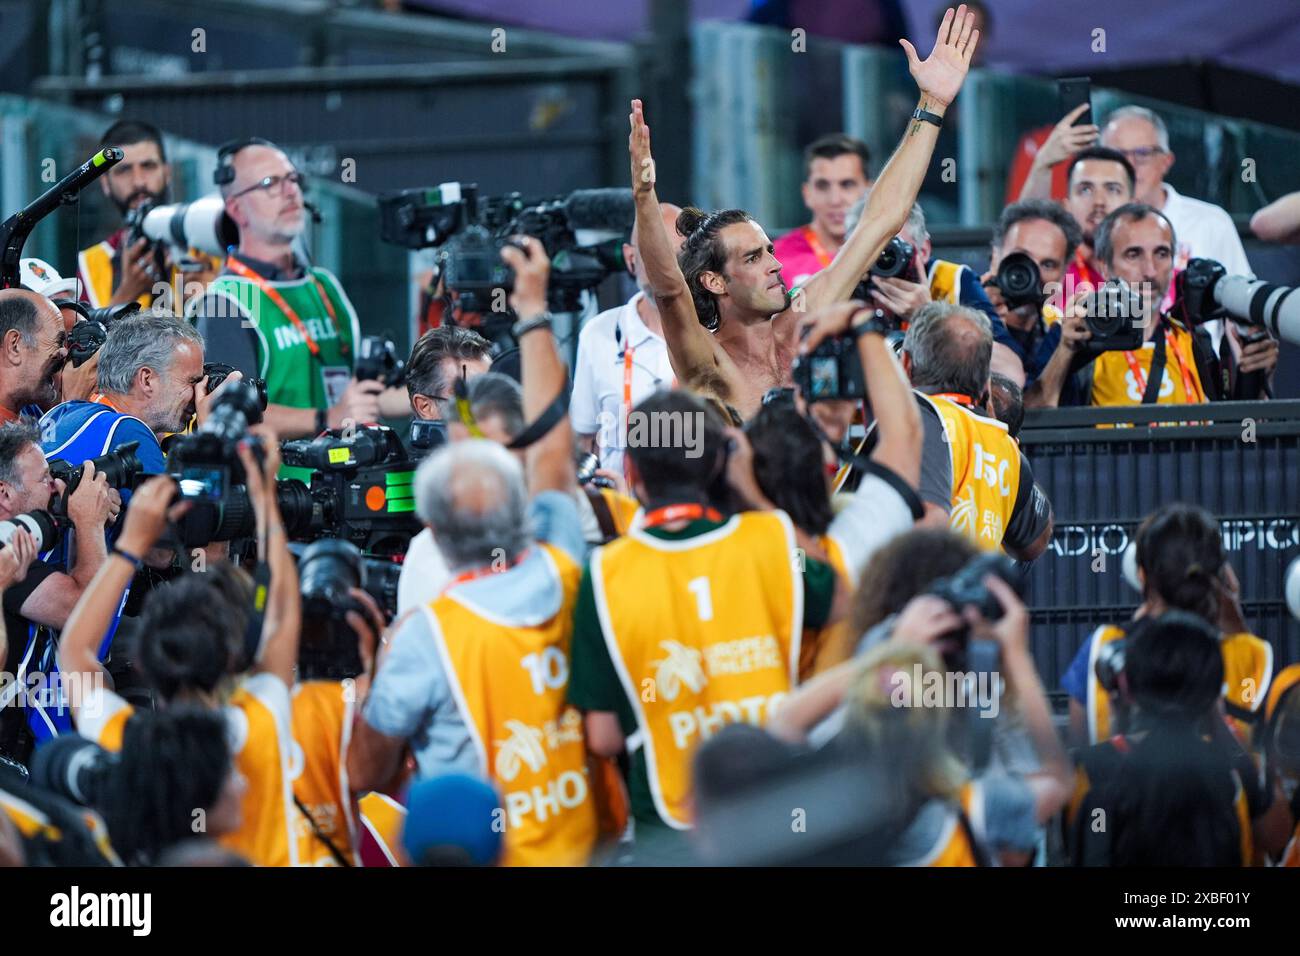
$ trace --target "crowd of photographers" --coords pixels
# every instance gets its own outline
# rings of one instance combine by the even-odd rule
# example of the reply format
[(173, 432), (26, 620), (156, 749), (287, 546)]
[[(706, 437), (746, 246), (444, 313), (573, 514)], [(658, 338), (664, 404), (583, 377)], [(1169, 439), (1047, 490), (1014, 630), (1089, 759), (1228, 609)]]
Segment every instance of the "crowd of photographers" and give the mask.
[[(918, 195), (945, 112), (961, 86), (979, 37), (964, 6), (946, 16), (929, 59), (904, 43), (920, 95), (912, 126), (873, 182), (863, 144), (835, 135), (808, 148), (804, 197), (814, 221), (774, 244), (742, 210), (708, 213), (658, 202), (643, 106), (633, 101), (629, 145), (635, 225), (620, 248), (636, 296), (584, 323), (570, 376), (550, 310), (571, 291), (542, 238), (520, 233), (490, 248), (508, 278), (510, 351), (457, 323), (425, 332), (403, 363), (385, 342), (362, 336), (343, 285), (302, 256), (303, 179), (275, 145), (253, 138), (222, 146), (215, 182), (238, 235), (224, 260), (144, 242), (130, 230), (167, 192), (162, 137), (144, 123), (117, 124), (104, 138), (126, 157), (101, 182), (129, 225), (80, 257), (78, 286), (37, 260), (23, 260), (23, 289), (0, 290), (0, 651), (0, 864), (305, 866), (859, 863), (891, 865), (1300, 865), (1300, 666), (1275, 667), (1271, 645), (1250, 634), (1214, 517), (1174, 503), (1146, 517), (1135, 537), (1140, 611), (1092, 633), (1061, 680), (1070, 698), (1069, 729), (1059, 732), (1030, 649), (1024, 571), (1052, 539), (1053, 509), (1015, 438), (1025, 406), (1168, 403), (1265, 396), (1278, 351), (1264, 318), (1222, 310), (1225, 269), (1245, 273), (1209, 214), (1159, 181), (1172, 158), (1155, 114), (1123, 110), (1102, 129), (1062, 122), (995, 228), (987, 272), (934, 257)], [(178, 302), (150, 282), (198, 274), (205, 280)], [(1068, 159), (1069, 198), (1061, 205), (1038, 193)], [(379, 417), (413, 416), (408, 450)]]

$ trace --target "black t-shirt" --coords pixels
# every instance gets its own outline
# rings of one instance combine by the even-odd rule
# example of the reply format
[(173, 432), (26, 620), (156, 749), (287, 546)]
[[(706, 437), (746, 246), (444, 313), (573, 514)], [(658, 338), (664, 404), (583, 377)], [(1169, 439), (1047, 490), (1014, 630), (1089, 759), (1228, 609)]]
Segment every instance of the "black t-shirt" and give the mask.
[(16, 674), (17, 666), (26, 647), (30, 622), (21, 615), (21, 608), (27, 599), (49, 576), (61, 572), (55, 567), (40, 561), (33, 561), (24, 580), (14, 584), (4, 591), (2, 600), (8, 647), (5, 670), (10, 674)]

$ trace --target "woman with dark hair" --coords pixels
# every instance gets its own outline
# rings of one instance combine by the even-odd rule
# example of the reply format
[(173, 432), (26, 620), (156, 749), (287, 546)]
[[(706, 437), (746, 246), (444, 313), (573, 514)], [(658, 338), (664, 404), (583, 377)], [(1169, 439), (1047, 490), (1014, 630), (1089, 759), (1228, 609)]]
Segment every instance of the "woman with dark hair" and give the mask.
[(236, 831), (240, 826), (243, 779), (234, 767), (227, 736), (227, 722), (218, 711), (192, 706), (181, 706), (161, 711), (136, 713), (125, 725), (121, 756), (106, 780), (105, 817), (112, 844), (122, 861), (129, 865), (153, 865), (165, 850), (198, 834), (216, 838)]
[(1083, 866), (1242, 866), (1253, 862), (1256, 844), (1274, 853), (1285, 843), (1289, 813), (1283, 801), (1274, 801), (1271, 786), (1260, 787), (1254, 764), (1220, 718), (1218, 703), (1225, 672), (1218, 631), (1202, 617), (1173, 609), (1156, 618), (1146, 617), (1130, 629), (1119, 677), (1122, 695), (1132, 709), (1131, 730), (1078, 753), (1075, 795), (1066, 815), (1071, 863)]
[[(1218, 522), (1205, 509), (1185, 504), (1171, 504), (1156, 510), (1143, 521), (1136, 534), (1137, 575), (1144, 599), (1133, 620), (1179, 609), (1198, 616), (1219, 633), (1224, 668), (1223, 697), (1239, 737), (1249, 744), (1256, 717), (1267, 697), (1273, 674), (1272, 645), (1247, 632), (1237, 597), (1238, 583), (1225, 554)], [(1061, 681), (1070, 696), (1071, 741), (1079, 746), (1103, 741), (1114, 732), (1113, 689), (1103, 685), (1097, 674), (1097, 664), (1115, 652), (1106, 646), (1125, 637), (1127, 626), (1107, 625), (1098, 628), (1082, 646)]]

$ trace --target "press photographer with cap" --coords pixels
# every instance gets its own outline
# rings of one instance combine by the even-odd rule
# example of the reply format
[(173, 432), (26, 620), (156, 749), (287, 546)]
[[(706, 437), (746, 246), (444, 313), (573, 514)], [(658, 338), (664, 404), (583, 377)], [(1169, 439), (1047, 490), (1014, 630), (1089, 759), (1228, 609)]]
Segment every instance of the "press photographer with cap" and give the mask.
[(311, 436), (327, 429), (410, 414), (406, 390), (356, 378), (352, 373), (360, 336), (357, 314), (336, 276), (326, 268), (309, 264), (296, 246), (305, 231), (308, 206), (303, 194), (304, 178), (281, 149), (265, 140), (253, 138), (229, 143), (220, 148), (214, 180), (221, 190), (227, 213), (239, 229), (239, 242), (205, 296), (191, 303), (186, 315), (196, 320), (209, 357), (267, 382), (266, 423), (285, 440)]

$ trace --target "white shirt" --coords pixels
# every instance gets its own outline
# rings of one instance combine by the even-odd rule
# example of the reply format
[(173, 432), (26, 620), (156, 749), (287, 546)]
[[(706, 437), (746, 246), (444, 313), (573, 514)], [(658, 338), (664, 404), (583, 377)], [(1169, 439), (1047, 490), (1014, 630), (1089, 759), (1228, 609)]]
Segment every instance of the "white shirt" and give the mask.
[(1175, 258), (1175, 269), (1185, 269), (1188, 259), (1193, 257), (1210, 258), (1221, 263), (1229, 274), (1254, 276), (1235, 225), (1227, 212), (1217, 205), (1181, 195), (1168, 183), (1164, 183), (1165, 201), (1163, 212), (1173, 226), (1178, 247)]
[(451, 573), (430, 529), (425, 527), (411, 540), (399, 576), (397, 610), (398, 616), (413, 608), (420, 607), (437, 598), (446, 584), (451, 578)]
[[(1235, 225), (1227, 212), (1217, 205), (1181, 195), (1169, 183), (1164, 183), (1165, 202), (1163, 211), (1174, 229), (1177, 246), (1174, 263), (1175, 272), (1182, 271), (1190, 258), (1207, 258), (1220, 262), (1228, 274), (1254, 276)], [(1214, 348), (1218, 351), (1224, 332), (1223, 320), (1215, 320), (1204, 325), (1210, 335)], [(1172, 303), (1172, 288), (1165, 304), (1166, 307)]]
[(625, 439), (623, 423), (625, 347), (631, 345), (632, 352), (631, 407), (636, 405), (660, 387), (670, 387), (674, 380), (665, 339), (649, 330), (639, 316), (637, 306), (645, 295), (640, 292), (622, 306), (598, 314), (585, 325), (580, 334), (569, 410), (574, 430), (580, 434), (595, 434), (602, 467), (622, 474)]

